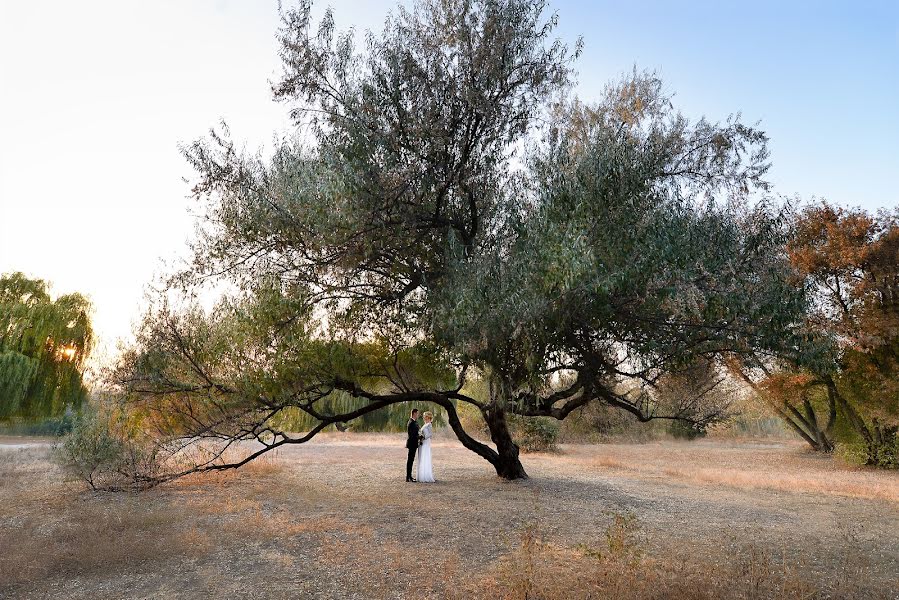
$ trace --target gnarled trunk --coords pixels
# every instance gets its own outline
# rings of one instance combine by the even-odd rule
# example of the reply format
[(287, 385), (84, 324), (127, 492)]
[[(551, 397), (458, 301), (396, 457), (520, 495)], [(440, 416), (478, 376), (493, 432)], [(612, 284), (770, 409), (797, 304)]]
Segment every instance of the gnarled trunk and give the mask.
[(495, 460), (490, 460), (499, 476), (507, 480), (526, 479), (529, 478), (519, 459), (519, 447), (512, 439), (506, 419), (506, 414), (503, 408), (492, 404), (481, 411), (490, 432), (491, 438), (496, 447), (498, 456)]
[(422, 400), (433, 402), (441, 406), (447, 410), (449, 424), (458, 438), (466, 448), (476, 453), (490, 463), (495, 469), (498, 475), (508, 480), (523, 479), (528, 477), (518, 458), (518, 447), (512, 439), (507, 424), (504, 410), (492, 404), (487, 406), (478, 405), (490, 431), (492, 440), (497, 447), (496, 451), (470, 436), (463, 428), (455, 406), (449, 399), (438, 394), (428, 394), (422, 396)]

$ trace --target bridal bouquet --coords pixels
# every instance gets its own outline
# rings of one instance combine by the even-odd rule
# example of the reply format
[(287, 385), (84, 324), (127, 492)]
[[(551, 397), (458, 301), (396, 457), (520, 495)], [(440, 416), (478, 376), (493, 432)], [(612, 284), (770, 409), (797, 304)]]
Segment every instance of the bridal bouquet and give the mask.
[(425, 439), (423, 434), (420, 433), (418, 436), (418, 445), (419, 447), (422, 446), (424, 439)]

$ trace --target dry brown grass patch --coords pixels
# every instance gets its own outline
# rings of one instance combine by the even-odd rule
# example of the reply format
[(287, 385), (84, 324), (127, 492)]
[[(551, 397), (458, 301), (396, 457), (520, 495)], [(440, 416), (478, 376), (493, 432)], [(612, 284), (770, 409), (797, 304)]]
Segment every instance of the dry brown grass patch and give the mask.
[(135, 565), (152, 560), (162, 560), (172, 556), (195, 555), (209, 544), (197, 529), (185, 526), (186, 517), (174, 507), (149, 507), (131, 503), (103, 503), (81, 502), (77, 510), (71, 509), (49, 520), (45, 515), (35, 514), (24, 517), (13, 527), (0, 527), (0, 546), (5, 550), (0, 555), (0, 573), (4, 574), (0, 588), (67, 573), (85, 573), (114, 570), (126, 565)]
[(747, 600), (751, 599), (782, 600), (829, 598), (870, 600), (891, 598), (889, 592), (860, 591), (856, 584), (869, 574), (861, 565), (849, 565), (836, 577), (824, 582), (810, 580), (800, 558), (776, 560), (768, 553), (752, 545), (729, 548), (726, 560), (719, 564), (669, 557), (648, 556), (639, 535), (635, 533), (636, 522), (629, 516), (616, 516), (596, 547), (573, 547), (547, 542), (536, 527), (525, 528), (519, 546), (476, 577), (470, 577), (451, 587), (449, 597), (456, 599), (478, 597), (499, 600), (581, 600), (604, 598), (620, 600)]
[(798, 493), (821, 494), (899, 503), (899, 479), (892, 473), (843, 465), (826, 456), (810, 454), (801, 446), (793, 444), (775, 446), (760, 444), (724, 444), (719, 441), (714, 443), (661, 442), (636, 446), (612, 444), (576, 449), (560, 460), (582, 464), (596, 470), (613, 469), (641, 478), (664, 478), (682, 482), (706, 486), (723, 486), (745, 490), (762, 489)]
[[(174, 586), (176, 597), (224, 597), (244, 589), (265, 597), (336, 597), (353, 592), (364, 598), (634, 599), (659, 598), (878, 598), (869, 590), (890, 587), (896, 544), (879, 533), (895, 529), (894, 506), (863, 499), (887, 479), (865, 471), (852, 471), (783, 446), (710, 443), (588, 446), (567, 446), (565, 454), (528, 456), (531, 481), (507, 483), (491, 477), (481, 459), (447, 443), (440, 449), (446, 478), (434, 486), (414, 486), (401, 482), (404, 452), (398, 439), (360, 436), (352, 441), (317, 442), (233, 472), (188, 477), (139, 494), (96, 494), (59, 483), (60, 472), (46, 460), (46, 448), (0, 455), (0, 499), (0, 548), (13, 550), (0, 554), (0, 595), (49, 597), (71, 583), (83, 597), (128, 597), (135, 576), (149, 589), (151, 585)], [(815, 498), (751, 491), (766, 488), (763, 474), (774, 468), (782, 470), (800, 492), (822, 494)], [(852, 499), (812, 487), (831, 478), (860, 486)], [(855, 539), (840, 539), (840, 522), (866, 518)], [(194, 585), (172, 570), (184, 561), (205, 575)], [(646, 531), (624, 513), (629, 509), (645, 520)], [(747, 489), (738, 493), (713, 493), (712, 487)]]

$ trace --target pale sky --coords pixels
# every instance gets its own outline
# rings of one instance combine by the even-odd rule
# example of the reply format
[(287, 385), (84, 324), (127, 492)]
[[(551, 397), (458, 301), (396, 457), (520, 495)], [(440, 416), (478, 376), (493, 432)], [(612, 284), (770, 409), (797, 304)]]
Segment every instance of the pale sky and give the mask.
[[(0, 0), (0, 273), (18, 270), (52, 282), (55, 293), (81, 291), (95, 304), (95, 326), (108, 353), (117, 338), (127, 337), (141, 310), (144, 287), (163, 266), (183, 254), (193, 226), (188, 201), (190, 170), (176, 147), (199, 137), (223, 118), (250, 150), (271, 145), (272, 138), (290, 127), (285, 107), (271, 102), (269, 83), (279, 72), (275, 34), (278, 23), (276, 0), (154, 0)], [(778, 193), (808, 199), (816, 197), (872, 210), (899, 206), (899, 150), (899, 2), (753, 1), (630, 2), (559, 0), (550, 4), (560, 15), (560, 35), (569, 40), (584, 36), (585, 52), (578, 64), (580, 85), (576, 93), (586, 100), (595, 99), (606, 82), (634, 66), (657, 70), (687, 116), (720, 119), (741, 110), (746, 122), (759, 121), (772, 138), (772, 179)], [(317, 2), (316, 12), (331, 4), (339, 27), (378, 29), (394, 0)]]

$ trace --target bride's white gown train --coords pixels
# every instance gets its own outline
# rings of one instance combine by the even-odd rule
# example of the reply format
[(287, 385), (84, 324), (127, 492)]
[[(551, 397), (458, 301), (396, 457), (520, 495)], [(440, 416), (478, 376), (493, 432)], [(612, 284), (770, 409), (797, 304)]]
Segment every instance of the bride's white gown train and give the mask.
[(424, 439), (419, 450), (419, 458), (417, 472), (417, 481), (422, 482), (435, 482), (433, 474), (431, 452), (431, 446), (432, 428), (431, 423), (426, 423), (420, 432)]

